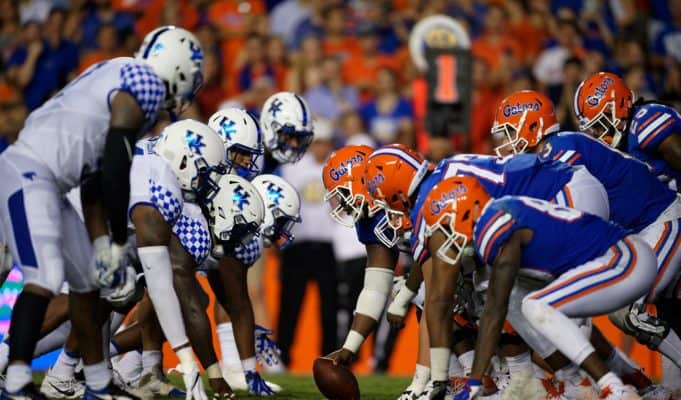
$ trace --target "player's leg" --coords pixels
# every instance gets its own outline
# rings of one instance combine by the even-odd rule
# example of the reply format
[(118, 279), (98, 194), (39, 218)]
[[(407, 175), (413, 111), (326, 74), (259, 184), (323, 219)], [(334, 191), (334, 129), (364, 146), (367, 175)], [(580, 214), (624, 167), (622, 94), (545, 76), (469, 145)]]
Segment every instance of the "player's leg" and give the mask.
[(0, 168), (3, 172), (3, 183), (0, 187), (0, 223), (11, 253), (23, 272), (25, 285), (15, 304), (9, 336), (10, 352), (5, 391), (11, 393), (20, 393), (26, 389), (28, 396), (35, 393), (36, 399), (41, 397), (32, 385), (30, 364), (40, 333), (40, 329), (50, 300), (59, 290), (64, 279), (64, 262), (61, 250), (61, 215), (62, 201), (57, 187), (51, 180), (49, 172), (42, 168), (36, 168), (35, 162), (20, 155), (10, 148), (0, 158)]
[(277, 329), (277, 341), (280, 347), (282, 354), (281, 354), (284, 365), (288, 366), (290, 362), (290, 349), (293, 341), (298, 319), (309, 277), (307, 276), (306, 271), (303, 267), (305, 264), (305, 258), (310, 258), (309, 254), (305, 250), (306, 246), (302, 246), (294, 244), (282, 251), (280, 274), (281, 284), (279, 317)]
[(265, 252), (263, 252), (263, 255), (249, 268), (247, 277), (249, 297), (251, 298), (256, 324), (267, 327), (271, 326), (269, 315), (265, 301), (265, 296), (263, 284), (263, 276), (266, 265)]
[(598, 356), (593, 347), (579, 327), (571, 318), (581, 318), (606, 313), (611, 309), (620, 307), (634, 300), (644, 293), (652, 284), (655, 274), (655, 259), (651, 249), (639, 238), (632, 235), (612, 246), (604, 255), (567, 272), (541, 290), (532, 293), (525, 297), (522, 304), (522, 312), (535, 329), (548, 339), (573, 362), (585, 369), (603, 391), (609, 387), (613, 390), (627, 392), (620, 379), (613, 373), (609, 371), (605, 362)]
[(316, 249), (312, 249), (315, 255), (314, 259), (307, 257), (305, 263), (308, 269), (308, 273), (314, 277), (318, 284), (318, 288), (320, 296), (321, 309), (322, 335), (322, 343), (321, 354), (327, 354), (333, 351), (337, 348), (337, 338), (338, 332), (337, 325), (337, 314), (338, 312), (336, 291), (337, 293), (338, 282), (336, 274), (335, 258), (331, 244), (321, 243), (323, 244), (316, 244)]

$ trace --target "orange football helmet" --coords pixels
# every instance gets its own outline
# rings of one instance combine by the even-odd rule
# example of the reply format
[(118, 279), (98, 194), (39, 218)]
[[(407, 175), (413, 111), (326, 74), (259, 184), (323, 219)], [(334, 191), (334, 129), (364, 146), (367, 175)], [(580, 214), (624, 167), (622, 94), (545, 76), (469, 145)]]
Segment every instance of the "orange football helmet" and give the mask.
[(365, 145), (350, 145), (339, 149), (330, 155), (324, 166), (322, 176), (326, 192), (324, 200), (330, 203), (332, 210), (330, 214), (335, 221), (345, 226), (351, 227), (364, 215), (372, 215), (378, 210), (364, 185), (364, 173), (367, 159), (374, 149)]
[(628, 122), (634, 102), (634, 95), (621, 78), (612, 73), (600, 72), (590, 76), (579, 85), (576, 91), (574, 99), (574, 109), (579, 121), (580, 129), (616, 148), (620, 143)]
[(372, 153), (367, 162), (365, 173), (365, 186), (377, 205), (385, 211), (385, 216), (379, 221), (374, 230), (377, 237), (388, 247), (392, 247), (397, 243), (403, 232), (411, 229), (411, 223), (408, 215), (412, 206), (412, 196), (417, 190), (421, 182), (430, 168), (430, 164), (418, 153), (400, 144), (385, 145)]
[(494, 149), (498, 156), (524, 153), (527, 149), (537, 146), (544, 136), (559, 131), (559, 125), (555, 114), (553, 102), (548, 97), (541, 93), (529, 90), (522, 90), (514, 93), (505, 98), (498, 106), (491, 132), (495, 140), (505, 141)]
[[(485, 206), (491, 198), (487, 192), (475, 177), (454, 177), (446, 179), (435, 185), (426, 198), (421, 210), (426, 226), (426, 235), (430, 238), (437, 230), (444, 234), (445, 240), (437, 251), (437, 255), (447, 263), (456, 264), (460, 259), (465, 249), (472, 240), (474, 225)], [(456, 251), (456, 256), (450, 256), (452, 250)]]

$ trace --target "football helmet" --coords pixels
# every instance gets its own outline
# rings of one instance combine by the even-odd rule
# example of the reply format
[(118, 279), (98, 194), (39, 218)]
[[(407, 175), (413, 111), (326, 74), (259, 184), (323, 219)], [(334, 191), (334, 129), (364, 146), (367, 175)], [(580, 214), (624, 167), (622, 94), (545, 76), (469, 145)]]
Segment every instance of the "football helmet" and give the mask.
[(294, 240), (294, 236), (291, 231), (294, 225), (302, 221), (300, 214), (300, 198), (298, 193), (289, 182), (278, 176), (269, 174), (257, 176), (252, 182), (258, 191), (264, 203), (265, 209), (264, 221), (260, 230), (266, 246), (274, 245), (281, 250), (285, 248)]
[[(260, 171), (260, 168), (257, 163), (259, 157), (264, 153), (260, 126), (257, 120), (252, 114), (245, 110), (237, 108), (226, 108), (215, 113), (209, 118), (208, 125), (218, 133), (223, 140), (225, 149), (227, 172), (235, 174), (250, 180), (254, 178)], [(240, 156), (244, 157), (244, 162), (240, 163), (238, 159)]]
[(313, 138), (313, 127), (312, 114), (307, 103), (302, 97), (290, 92), (279, 92), (269, 97), (263, 105), (260, 120), (264, 133), (264, 144), (275, 160), (281, 163), (293, 163), (298, 161), (305, 153)]
[(503, 143), (495, 148), (495, 152), (500, 156), (523, 153), (529, 148), (534, 148), (546, 135), (559, 131), (559, 126), (552, 101), (544, 95), (538, 92), (530, 90), (523, 90), (514, 93), (505, 98), (498, 106), (491, 132), (494, 138)]
[[(472, 241), (474, 225), (486, 204), (491, 200), (490, 196), (475, 177), (454, 177), (446, 179), (435, 185), (424, 201), (421, 212), (426, 225), (426, 236), (431, 237), (437, 230), (444, 234), (445, 240), (437, 251), (437, 255), (447, 263), (456, 264), (460, 259), (465, 249)], [(452, 249), (456, 252), (455, 257), (450, 256)]]
[(164, 82), (166, 87), (166, 100), (164, 105), (166, 109), (179, 115), (193, 99), (203, 84), (204, 70), (204, 56), (198, 39), (190, 32), (184, 29), (173, 26), (163, 26), (152, 31), (145, 36), (139, 49), (135, 54), (135, 58), (146, 62)]
[(217, 183), (219, 176), (225, 173), (224, 158), (224, 149), (222, 141), (216, 132), (201, 122), (189, 119), (184, 119), (169, 125), (162, 131), (154, 146), (154, 152), (166, 161), (179, 181), (186, 200), (202, 203), (209, 201), (214, 197), (217, 190)]
[(220, 244), (230, 243), (234, 247), (245, 246), (255, 237), (259, 235), (259, 229), (264, 220), (265, 210), (263, 200), (254, 185), (246, 179), (236, 175), (228, 174), (221, 177), (218, 183), (219, 190), (208, 206), (209, 221), (212, 233)]
[(412, 194), (413, 196), (430, 168), (430, 164), (418, 153), (400, 144), (385, 145), (374, 152), (369, 156), (365, 170), (365, 186), (376, 204), (385, 212), (375, 227), (374, 232), (381, 242), (389, 247), (395, 246), (401, 237), (402, 233), (411, 229), (411, 223), (408, 215), (413, 204)]
[(363, 216), (372, 216), (378, 209), (364, 186), (364, 173), (367, 159), (374, 149), (365, 145), (350, 145), (339, 149), (330, 155), (325, 164), (322, 175), (323, 181), (326, 191), (324, 199), (331, 205), (332, 210), (330, 214), (335, 221), (350, 228)]
[(576, 91), (574, 99), (574, 109), (579, 121), (580, 129), (616, 148), (619, 146), (631, 115), (631, 111), (635, 100), (633, 92), (629, 89), (621, 78), (614, 74), (605, 72), (600, 72), (590, 76), (579, 85)]

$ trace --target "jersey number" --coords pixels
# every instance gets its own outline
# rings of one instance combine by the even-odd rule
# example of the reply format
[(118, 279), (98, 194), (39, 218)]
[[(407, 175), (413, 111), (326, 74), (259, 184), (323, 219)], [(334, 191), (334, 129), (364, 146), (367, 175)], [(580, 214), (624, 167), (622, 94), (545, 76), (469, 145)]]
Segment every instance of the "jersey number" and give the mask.
[(583, 214), (579, 210), (554, 205), (548, 202), (526, 197), (519, 197), (519, 200), (523, 202), (527, 206), (550, 216), (556, 219), (570, 222), (580, 218)]

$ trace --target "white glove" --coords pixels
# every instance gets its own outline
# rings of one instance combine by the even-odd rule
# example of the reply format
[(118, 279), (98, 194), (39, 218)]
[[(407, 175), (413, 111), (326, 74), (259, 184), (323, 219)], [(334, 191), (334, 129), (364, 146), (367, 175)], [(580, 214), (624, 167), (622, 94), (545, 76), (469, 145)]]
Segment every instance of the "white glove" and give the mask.
[(185, 385), (186, 391), (186, 400), (208, 400), (203, 384), (202, 378), (197, 367), (193, 366), (191, 370), (183, 373), (183, 380)]
[(116, 287), (103, 291), (104, 296), (109, 303), (115, 307), (122, 307), (126, 305), (135, 297), (136, 291), (136, 273), (134, 268), (130, 266), (121, 270), (122, 282)]
[(6, 273), (12, 268), (13, 262), (12, 256), (8, 247), (5, 242), (0, 241), (0, 275)]
[(127, 253), (127, 245), (120, 245), (110, 242), (109, 236), (100, 236), (93, 242), (95, 253), (95, 267), (96, 279), (100, 287), (110, 287), (119, 282), (115, 282), (117, 277), (116, 273), (121, 265), (122, 261)]

